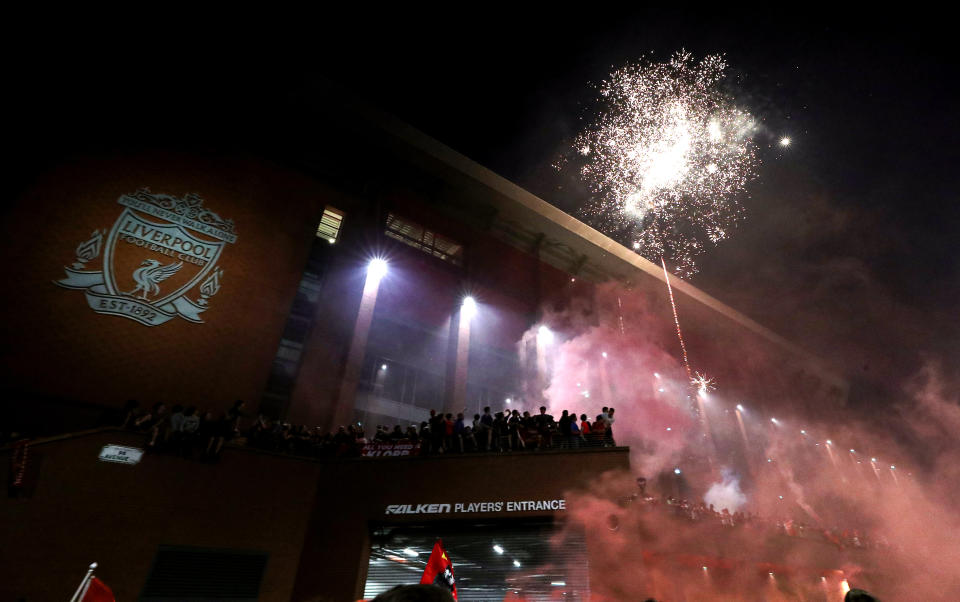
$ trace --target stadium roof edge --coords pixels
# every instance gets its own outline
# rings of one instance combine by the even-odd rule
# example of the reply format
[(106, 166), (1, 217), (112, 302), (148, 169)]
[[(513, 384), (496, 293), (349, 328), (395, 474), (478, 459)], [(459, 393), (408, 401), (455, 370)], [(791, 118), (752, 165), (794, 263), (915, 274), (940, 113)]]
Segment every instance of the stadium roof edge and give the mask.
[[(498, 211), (498, 219), (513, 219), (558, 241), (570, 249), (585, 256), (605, 273), (619, 274), (621, 279), (630, 279), (629, 270), (642, 273), (665, 283), (666, 279), (662, 268), (523, 188), (479, 164), (407, 123), (364, 102), (355, 102), (352, 108), (369, 123), (427, 158), (423, 166), (463, 185), (477, 184), (493, 193), (484, 199)], [(837, 385), (846, 389), (847, 383), (844, 378), (828, 368), (820, 358), (698, 288), (675, 276), (670, 278), (670, 285), (677, 291), (730, 319), (752, 332), (785, 349), (823, 376), (828, 376)]]

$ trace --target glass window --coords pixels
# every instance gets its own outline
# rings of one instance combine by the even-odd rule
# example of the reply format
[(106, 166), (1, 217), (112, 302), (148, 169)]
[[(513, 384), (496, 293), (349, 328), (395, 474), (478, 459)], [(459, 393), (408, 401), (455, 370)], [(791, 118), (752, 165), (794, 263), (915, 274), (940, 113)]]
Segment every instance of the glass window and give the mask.
[(434, 233), (417, 223), (389, 212), (387, 219), (385, 233), (386, 235), (407, 245), (420, 250), (428, 254), (456, 265), (462, 265), (463, 257), (463, 246), (456, 242), (442, 235)]
[(327, 206), (324, 210), (321, 220), (317, 227), (316, 234), (317, 238), (321, 238), (327, 240), (331, 245), (337, 241), (344, 216), (343, 212), (333, 207)]

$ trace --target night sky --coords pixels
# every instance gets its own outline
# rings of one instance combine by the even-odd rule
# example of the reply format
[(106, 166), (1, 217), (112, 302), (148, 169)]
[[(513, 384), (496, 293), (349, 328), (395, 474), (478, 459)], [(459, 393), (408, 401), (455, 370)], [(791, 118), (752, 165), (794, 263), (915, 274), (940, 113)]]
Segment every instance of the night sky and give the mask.
[[(383, 29), (371, 34), (389, 49), (358, 72), (348, 63), (327, 65), (329, 76), (468, 156), (573, 214), (589, 194), (579, 180), (550, 167), (588, 117), (593, 88), (614, 68), (644, 56), (663, 59), (682, 47), (698, 55), (724, 53), (730, 63), (731, 90), (764, 124), (761, 174), (744, 201), (750, 214), (741, 230), (705, 257), (693, 283), (835, 363), (854, 380), (882, 384), (892, 398), (923, 361), (940, 361), (948, 371), (956, 363), (957, 315), (960, 278), (956, 256), (960, 214), (956, 204), (960, 132), (956, 108), (957, 70), (947, 30), (934, 19), (892, 18), (885, 23), (866, 22), (862, 16), (816, 21), (737, 15), (698, 20), (683, 15), (652, 12), (583, 14), (540, 16), (513, 21), (483, 20), (468, 31), (424, 28), (415, 33)], [(781, 135), (789, 135), (794, 143), (785, 151), (774, 144)], [(875, 402), (871, 386), (859, 394)]]
[[(955, 370), (960, 281), (956, 256), (960, 216), (957, 204), (960, 128), (956, 111), (957, 72), (948, 21), (935, 15), (884, 17), (884, 23), (867, 22), (865, 14), (810, 16), (724, 13), (716, 16), (662, 11), (613, 12), (583, 5), (577, 13), (555, 10), (534, 15), (397, 11), (377, 16), (275, 15), (237, 23), (222, 15), (202, 19), (142, 20), (117, 28), (105, 22), (92, 29), (34, 21), (6, 43), (12, 141), (25, 149), (22, 163), (45, 144), (138, 128), (151, 120), (130, 106), (164, 107), (156, 118), (198, 123), (218, 119), (241, 135), (248, 124), (269, 128), (277, 98), (288, 98), (317, 77), (330, 80), (574, 215), (589, 194), (579, 180), (550, 167), (581, 128), (597, 83), (612, 69), (646, 56), (661, 60), (683, 47), (698, 56), (724, 52), (730, 64), (730, 91), (763, 122), (760, 176), (744, 200), (750, 214), (743, 228), (702, 259), (694, 284), (836, 364), (856, 381), (880, 383), (892, 392), (926, 360)], [(782, 134), (794, 140), (787, 150), (772, 144)]]

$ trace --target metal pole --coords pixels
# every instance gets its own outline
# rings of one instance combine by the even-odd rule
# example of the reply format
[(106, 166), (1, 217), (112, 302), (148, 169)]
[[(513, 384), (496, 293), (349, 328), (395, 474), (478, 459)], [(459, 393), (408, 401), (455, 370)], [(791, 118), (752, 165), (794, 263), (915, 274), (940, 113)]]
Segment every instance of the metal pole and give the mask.
[(95, 561), (94, 563), (90, 564), (90, 565), (88, 570), (80, 585), (72, 597), (70, 602), (79, 602), (81, 595), (92, 577), (94, 572), (98, 565)]

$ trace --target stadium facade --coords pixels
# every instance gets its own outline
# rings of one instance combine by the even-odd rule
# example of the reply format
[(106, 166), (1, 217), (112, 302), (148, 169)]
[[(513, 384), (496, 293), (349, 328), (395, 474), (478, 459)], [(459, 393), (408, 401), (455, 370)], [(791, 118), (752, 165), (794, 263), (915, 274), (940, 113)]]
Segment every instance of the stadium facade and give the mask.
[[(37, 168), (20, 176), (2, 228), (10, 253), (3, 367), (4, 411), (14, 429), (40, 438), (84, 430), (83, 434), (34, 443), (26, 497), (4, 500), (6, 564), (17, 576), (1, 587), (30, 599), (65, 599), (71, 577), (95, 559), (123, 599), (176, 599), (171, 572), (228, 558), (258, 577), (252, 588), (264, 600), (350, 599), (372, 593), (379, 560), (390, 566), (393, 548), (418, 550), (442, 530), (468, 555), (481, 544), (473, 533), (487, 531), (482, 545), (520, 533), (535, 541), (548, 540), (566, 494), (609, 470), (629, 470), (628, 450), (617, 448), (537, 455), (307, 461), (229, 447), (216, 467), (150, 455), (134, 466), (97, 460), (104, 445), (139, 447), (136, 436), (109, 428), (127, 401), (193, 405), (219, 413), (241, 398), (251, 413), (332, 430), (343, 424), (418, 424), (433, 409), (472, 415), (485, 406), (504, 410), (507, 398), (530, 411), (544, 400), (526, 381), (525, 336), (555, 313), (577, 306), (593, 324), (624, 318), (605, 305), (599, 292), (612, 283), (663, 318), (650, 340), (676, 358), (679, 352), (663, 270), (567, 214), (403, 123), (322, 90), (291, 109), (297, 128), (225, 150), (213, 143), (123, 145), (121, 150), (50, 153)], [(728, 394), (800, 413), (812, 398), (844, 405), (847, 385), (814, 357), (686, 282), (671, 279), (688, 341)], [(563, 582), (588, 592), (591, 575), (555, 560), (563, 575), (529, 582), (533, 589)], [(731, 340), (759, 351), (746, 363), (730, 348)], [(387, 274), (377, 279), (368, 268), (375, 257), (387, 261)], [(462, 314), (467, 294), (478, 303), (472, 320)], [(568, 549), (589, 547), (581, 538)]]

